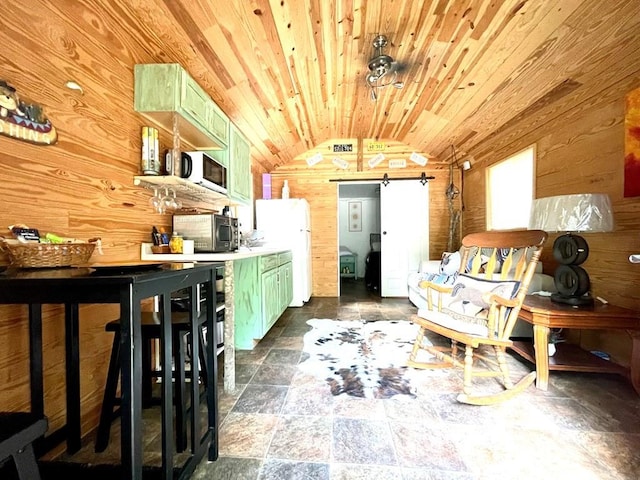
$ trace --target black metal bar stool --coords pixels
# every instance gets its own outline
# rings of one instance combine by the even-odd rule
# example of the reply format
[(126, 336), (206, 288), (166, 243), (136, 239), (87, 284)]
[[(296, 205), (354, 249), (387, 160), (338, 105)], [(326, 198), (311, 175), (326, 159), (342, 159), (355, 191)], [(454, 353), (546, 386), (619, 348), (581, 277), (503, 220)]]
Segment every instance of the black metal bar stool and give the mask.
[[(172, 348), (174, 359), (173, 371), (176, 418), (176, 451), (181, 452), (186, 449), (187, 439), (187, 415), (185, 365), (187, 354), (184, 341), (190, 330), (189, 313), (177, 312), (172, 312)], [(114, 337), (110, 361), (105, 388), (101, 413), (95, 444), (95, 452), (103, 452), (109, 444), (111, 423), (120, 412), (120, 407), (114, 411), (114, 407), (120, 404), (120, 399), (117, 395), (117, 388), (120, 375), (120, 319), (107, 323), (105, 327), (106, 331), (114, 332)], [(155, 400), (152, 395), (152, 386), (153, 378), (161, 377), (163, 370), (153, 370), (152, 365), (152, 341), (161, 338), (161, 314), (157, 312), (143, 312), (141, 318), (143, 373), (143, 383), (142, 387), (143, 407), (146, 408), (153, 404)], [(200, 378), (206, 389), (206, 359), (203, 326), (207, 315), (201, 314), (198, 321), (199, 325), (199, 336)]]
[(33, 447), (33, 442), (45, 434), (48, 427), (48, 422), (46, 418), (27, 412), (0, 412), (0, 467), (9, 456), (13, 458), (20, 480), (37, 480), (41, 479)]

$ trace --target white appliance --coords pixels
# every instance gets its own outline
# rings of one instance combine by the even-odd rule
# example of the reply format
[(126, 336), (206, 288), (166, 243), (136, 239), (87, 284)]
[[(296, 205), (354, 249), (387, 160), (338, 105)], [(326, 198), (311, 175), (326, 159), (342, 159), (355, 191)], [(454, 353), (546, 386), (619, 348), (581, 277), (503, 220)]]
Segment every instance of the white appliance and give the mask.
[(306, 199), (278, 199), (264, 200), (260, 199), (256, 202), (256, 229), (262, 233), (265, 246), (274, 247), (286, 247), (292, 251), (293, 284), (293, 299), (289, 306), (296, 307), (301, 306), (311, 298), (312, 285), (310, 208)]

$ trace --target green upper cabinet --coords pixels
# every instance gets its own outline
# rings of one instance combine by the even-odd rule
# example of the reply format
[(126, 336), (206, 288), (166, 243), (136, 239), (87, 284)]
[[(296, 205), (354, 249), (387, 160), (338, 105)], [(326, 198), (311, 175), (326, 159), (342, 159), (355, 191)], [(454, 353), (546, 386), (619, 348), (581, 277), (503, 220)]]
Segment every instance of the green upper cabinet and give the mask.
[(252, 198), (251, 156), (249, 143), (234, 125), (230, 124), (230, 143), (229, 154), (228, 177), (228, 194), (230, 199), (240, 203), (249, 204)]
[[(223, 150), (209, 150), (205, 152), (219, 163), (228, 169), (229, 167), (229, 152), (228, 148)], [(227, 174), (227, 183), (229, 180)]]
[(175, 114), (180, 137), (199, 150), (211, 150), (226, 149), (229, 145), (229, 120), (209, 96), (189, 75), (179, 64), (137, 64), (135, 68), (135, 110), (170, 132), (173, 131)]

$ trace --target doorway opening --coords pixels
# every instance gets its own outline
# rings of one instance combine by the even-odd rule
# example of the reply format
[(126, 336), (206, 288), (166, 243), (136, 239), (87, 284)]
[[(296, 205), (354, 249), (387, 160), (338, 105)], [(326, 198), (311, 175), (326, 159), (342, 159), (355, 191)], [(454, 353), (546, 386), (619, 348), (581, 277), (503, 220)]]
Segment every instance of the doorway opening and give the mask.
[[(380, 235), (380, 181), (372, 182), (347, 182), (338, 184), (338, 276), (339, 294), (340, 298), (361, 298), (373, 295), (380, 296), (379, 273), (373, 272), (367, 262), (373, 249), (371, 242), (371, 234)], [(378, 241), (377, 247), (379, 256), (380, 245)]]
[(409, 274), (418, 272), (421, 261), (429, 259), (429, 183), (411, 178), (401, 178), (382, 183), (378, 181), (360, 182), (341, 182), (338, 186), (338, 272), (339, 297), (352, 282), (361, 288), (362, 280), (366, 289), (381, 297), (408, 297), (408, 286), (407, 281)]

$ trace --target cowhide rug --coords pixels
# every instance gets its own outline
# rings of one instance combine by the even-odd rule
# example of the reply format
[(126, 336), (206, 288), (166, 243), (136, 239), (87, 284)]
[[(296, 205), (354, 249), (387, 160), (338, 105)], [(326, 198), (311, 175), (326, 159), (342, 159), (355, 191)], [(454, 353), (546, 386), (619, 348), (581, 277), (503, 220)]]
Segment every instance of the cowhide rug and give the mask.
[(398, 394), (415, 396), (415, 388), (411, 383), (412, 376), (419, 373), (415, 369), (405, 366), (417, 334), (418, 327), (408, 321), (377, 321), (371, 322), (322, 319), (311, 319), (306, 322), (314, 328), (304, 335), (304, 351), (310, 357), (299, 365), (304, 372), (325, 379), (329, 386), (333, 395), (345, 394), (357, 397), (374, 398), (389, 398)]

